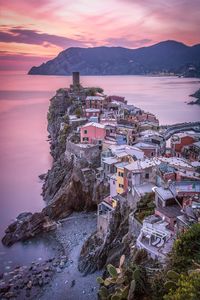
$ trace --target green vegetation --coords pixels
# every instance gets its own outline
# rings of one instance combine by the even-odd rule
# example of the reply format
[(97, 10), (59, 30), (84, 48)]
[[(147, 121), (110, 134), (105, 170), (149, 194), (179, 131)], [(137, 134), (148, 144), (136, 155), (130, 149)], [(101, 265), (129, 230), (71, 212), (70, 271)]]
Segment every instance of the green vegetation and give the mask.
[(141, 222), (145, 219), (144, 218), (150, 215), (154, 214), (155, 205), (154, 202), (154, 193), (152, 192), (150, 193), (146, 193), (137, 204), (137, 209), (135, 213), (135, 217)]
[(194, 224), (189, 230), (179, 236), (179, 237), (175, 242), (170, 257), (170, 267), (176, 271), (179, 272), (187, 272), (194, 264), (194, 262), (199, 264), (200, 262), (200, 224)]
[[(124, 256), (121, 257), (119, 267), (117, 268), (110, 264), (107, 267), (108, 278), (98, 278), (97, 280), (101, 286), (100, 285), (99, 295), (101, 300), (116, 300), (120, 299), (127, 300), (132, 300), (136, 299), (145, 300), (196, 300), (200, 299), (200, 224), (195, 224), (184, 233), (182, 233), (174, 244), (173, 249), (169, 257), (169, 261), (164, 269), (158, 269), (156, 264), (152, 264), (144, 250), (134, 250), (133, 254), (126, 261)], [(154, 272), (147, 272), (149, 266), (153, 266), (153, 269), (156, 268)]]
[(123, 255), (120, 259), (119, 267), (117, 268), (110, 264), (106, 267), (109, 275), (110, 276), (104, 279), (100, 277), (97, 278), (97, 282), (102, 285), (99, 292), (100, 299), (105, 300), (115, 300), (126, 299), (130, 300), (137, 299), (144, 299), (143, 297), (147, 293), (148, 287), (146, 272), (142, 265), (139, 265), (138, 260), (140, 261), (147, 257), (146, 251), (141, 250), (136, 250), (133, 254), (127, 263), (125, 263), (125, 256)]
[(65, 93), (65, 89), (64, 88), (60, 88), (55, 92), (58, 93)]
[[(54, 121), (56, 117), (56, 112), (55, 114), (56, 108), (56, 104), (55, 106), (54, 102), (55, 101), (51, 101), (51, 105), (49, 107), (48, 114), (47, 112), (47, 117), (48, 123), (50, 123)], [(53, 98), (51, 99), (53, 100)]]
[(63, 153), (65, 151), (66, 147), (66, 142), (67, 136), (69, 132), (70, 129), (70, 125), (66, 124), (65, 124), (63, 128), (59, 133), (58, 140), (60, 153)]
[(86, 96), (95, 96), (97, 92), (98, 93), (103, 93), (104, 90), (102, 88), (98, 87), (93, 87), (89, 88), (86, 88)]
[(171, 253), (169, 257), (169, 261), (164, 272), (160, 272), (159, 276), (153, 278), (152, 283), (153, 299), (160, 300), (160, 299), (169, 300), (195, 300), (200, 299), (200, 235), (200, 224), (193, 224), (186, 232), (181, 234), (175, 242)]
[(167, 295), (164, 296), (164, 300), (195, 300), (200, 299), (200, 272), (195, 270), (188, 275), (182, 274), (178, 277), (178, 281), (172, 283), (172, 284)]
[(77, 107), (75, 111), (75, 116), (76, 114), (77, 118), (79, 118), (83, 115), (83, 111), (82, 111), (81, 107)]
[(62, 121), (67, 124), (69, 124), (69, 116), (70, 115), (66, 114), (62, 117)]

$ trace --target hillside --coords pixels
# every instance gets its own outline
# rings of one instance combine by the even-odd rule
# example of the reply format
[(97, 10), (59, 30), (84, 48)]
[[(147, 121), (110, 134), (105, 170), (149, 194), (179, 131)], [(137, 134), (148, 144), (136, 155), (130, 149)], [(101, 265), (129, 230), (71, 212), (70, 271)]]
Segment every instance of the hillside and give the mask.
[(194, 77), (199, 76), (200, 58), (200, 44), (191, 47), (175, 41), (164, 41), (152, 46), (135, 49), (130, 49), (119, 47), (106, 47), (80, 48), (76, 47), (67, 49), (59, 53), (57, 57), (37, 67), (32, 67), (28, 73), (32, 75), (40, 74), (41, 75), (69, 75), (74, 71), (78, 71), (83, 75), (133, 75), (156, 74), (163, 72), (168, 73), (172, 73)]

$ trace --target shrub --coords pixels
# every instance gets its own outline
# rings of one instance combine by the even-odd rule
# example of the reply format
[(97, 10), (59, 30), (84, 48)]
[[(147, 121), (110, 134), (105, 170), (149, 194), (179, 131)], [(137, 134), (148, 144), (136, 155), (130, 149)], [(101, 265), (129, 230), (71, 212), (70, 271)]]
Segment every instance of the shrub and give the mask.
[(171, 288), (167, 295), (164, 296), (164, 300), (195, 300), (200, 299), (200, 273), (195, 271), (189, 274), (190, 275), (181, 274), (175, 288)]
[(192, 266), (194, 262), (199, 263), (200, 263), (200, 224), (194, 224), (193, 226), (184, 233), (179, 236), (175, 242), (170, 257), (170, 267), (178, 272), (187, 272), (188, 269)]

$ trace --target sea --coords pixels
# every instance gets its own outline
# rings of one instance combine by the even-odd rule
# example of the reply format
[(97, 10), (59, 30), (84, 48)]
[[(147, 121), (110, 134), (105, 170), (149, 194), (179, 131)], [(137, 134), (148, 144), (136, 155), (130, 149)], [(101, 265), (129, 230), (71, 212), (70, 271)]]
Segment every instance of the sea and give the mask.
[[(14, 221), (16, 217), (19, 213), (28, 211), (33, 212), (40, 211), (45, 205), (41, 195), (41, 190), (42, 184), (37, 175), (45, 173), (51, 166), (52, 161), (49, 152), (49, 145), (47, 139), (48, 135), (47, 130), (47, 113), (50, 99), (60, 87), (68, 87), (71, 83), (71, 76), (42, 76), (36, 75), (32, 76), (21, 72), (2, 72), (0, 75), (0, 273), (11, 270), (17, 265), (24, 265), (36, 260), (45, 260), (53, 255), (53, 248), (44, 239), (40, 238), (24, 243), (19, 243), (9, 248), (3, 246), (1, 242), (6, 226)], [(194, 79), (171, 77), (123, 76), (81, 76), (81, 84), (84, 86), (98, 86), (104, 89), (105, 94), (114, 95), (125, 96), (129, 103), (155, 114), (163, 125), (200, 120), (200, 106), (196, 105), (187, 105), (188, 102), (194, 99), (188, 96), (195, 92), (200, 86), (200, 79)]]

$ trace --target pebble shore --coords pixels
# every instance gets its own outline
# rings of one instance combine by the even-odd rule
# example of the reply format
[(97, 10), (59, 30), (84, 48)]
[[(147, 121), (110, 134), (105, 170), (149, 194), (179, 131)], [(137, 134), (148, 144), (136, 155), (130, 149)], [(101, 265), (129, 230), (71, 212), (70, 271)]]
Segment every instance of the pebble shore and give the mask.
[(38, 262), (33, 262), (28, 266), (18, 266), (13, 270), (0, 275), (0, 300), (9, 299), (28, 299), (49, 300), (53, 299), (64, 300), (85, 300), (83, 299), (92, 300), (97, 299), (98, 284), (96, 282), (96, 277), (102, 273), (98, 272), (84, 277), (78, 270), (78, 260), (82, 245), (89, 235), (96, 230), (96, 214), (83, 212), (79, 213), (73, 213), (71, 216), (60, 222), (56, 231), (48, 233), (54, 239), (56, 247), (55, 256), (45, 261)]

